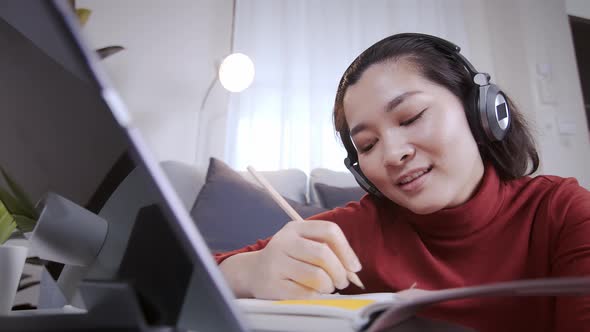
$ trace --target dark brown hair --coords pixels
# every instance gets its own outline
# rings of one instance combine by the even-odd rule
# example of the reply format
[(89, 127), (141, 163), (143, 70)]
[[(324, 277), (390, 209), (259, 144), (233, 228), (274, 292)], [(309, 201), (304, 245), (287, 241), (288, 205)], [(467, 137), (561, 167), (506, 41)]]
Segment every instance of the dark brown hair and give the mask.
[(333, 113), (333, 117), (335, 128), (340, 137), (350, 137), (349, 129), (344, 112), (343, 99), (348, 87), (355, 84), (368, 67), (374, 64), (403, 60), (414, 67), (425, 78), (447, 89), (462, 101), (468, 118), (471, 131), (478, 144), (479, 151), (484, 162), (491, 162), (502, 180), (509, 180), (529, 175), (536, 171), (539, 165), (539, 158), (535, 143), (524, 117), (510, 98), (506, 97), (511, 113), (511, 125), (505, 138), (501, 141), (492, 141), (482, 138), (481, 130), (470, 118), (471, 114), (475, 114), (475, 104), (470, 97), (473, 90), (473, 80), (467, 69), (455, 57), (427, 38), (401, 37), (394, 35), (381, 40), (367, 49), (354, 60), (342, 76), (337, 91)]

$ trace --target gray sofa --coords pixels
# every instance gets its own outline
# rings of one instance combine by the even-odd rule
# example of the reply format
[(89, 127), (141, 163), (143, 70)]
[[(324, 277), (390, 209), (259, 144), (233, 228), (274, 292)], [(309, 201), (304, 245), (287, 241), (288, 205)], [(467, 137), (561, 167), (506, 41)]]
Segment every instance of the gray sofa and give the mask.
[[(303, 204), (327, 207), (322, 202), (318, 196), (317, 185), (323, 185), (338, 188), (359, 188), (352, 175), (348, 172), (335, 171), (325, 168), (316, 168), (311, 171), (309, 176), (301, 170), (292, 168), (283, 170), (271, 171), (259, 171), (273, 186), (282, 196)], [(192, 206), (191, 199), (196, 201), (196, 197), (206, 182), (207, 169), (202, 169), (177, 161), (165, 161), (160, 164), (172, 184), (188, 206)], [(260, 187), (252, 175), (245, 171), (235, 172), (255, 186)]]
[[(211, 159), (208, 171), (202, 170), (177, 162), (170, 161), (162, 163), (163, 168), (188, 209), (212, 251), (216, 252), (235, 249), (272, 235), (282, 227), (290, 219), (259, 185), (248, 172), (236, 172), (227, 165), (216, 159)], [(312, 169), (309, 176), (299, 169), (260, 172), (287, 201), (305, 218), (359, 199), (364, 195), (364, 191), (359, 187), (350, 173), (334, 171), (322, 168)]]

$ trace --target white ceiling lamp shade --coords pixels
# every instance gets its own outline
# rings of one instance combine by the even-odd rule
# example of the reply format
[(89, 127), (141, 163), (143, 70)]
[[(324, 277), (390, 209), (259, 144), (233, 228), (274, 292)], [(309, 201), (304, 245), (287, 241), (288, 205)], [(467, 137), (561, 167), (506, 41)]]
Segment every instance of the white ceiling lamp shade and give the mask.
[(226, 57), (222, 62), (219, 68), (219, 79), (223, 87), (229, 91), (234, 92), (241, 92), (251, 85), (255, 76), (255, 67), (253, 61), (246, 55), (242, 53), (233, 53)]

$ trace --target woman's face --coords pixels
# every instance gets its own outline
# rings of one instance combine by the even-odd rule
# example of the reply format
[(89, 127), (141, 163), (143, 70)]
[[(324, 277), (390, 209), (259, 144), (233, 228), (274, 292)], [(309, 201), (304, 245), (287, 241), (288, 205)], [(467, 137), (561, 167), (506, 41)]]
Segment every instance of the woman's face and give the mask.
[(396, 203), (418, 214), (426, 214), (465, 203), (473, 194), (484, 174), (484, 166), (475, 141), (469, 127), (461, 101), (447, 89), (428, 80), (420, 75), (408, 61), (400, 60), (371, 65), (362, 75), (357, 83), (348, 87), (344, 100), (344, 112), (358, 154), (360, 167), (367, 178), (387, 197)]

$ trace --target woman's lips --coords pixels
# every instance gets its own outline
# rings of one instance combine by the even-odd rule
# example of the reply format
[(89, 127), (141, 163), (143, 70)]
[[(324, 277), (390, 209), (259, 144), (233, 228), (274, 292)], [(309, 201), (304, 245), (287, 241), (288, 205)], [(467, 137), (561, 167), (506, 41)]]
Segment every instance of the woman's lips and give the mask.
[(399, 188), (406, 192), (414, 192), (419, 190), (423, 188), (424, 184), (430, 176), (433, 167), (431, 165), (428, 169), (416, 172), (403, 177), (397, 184)]

